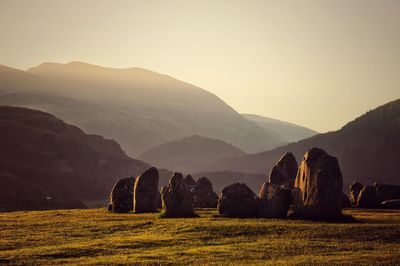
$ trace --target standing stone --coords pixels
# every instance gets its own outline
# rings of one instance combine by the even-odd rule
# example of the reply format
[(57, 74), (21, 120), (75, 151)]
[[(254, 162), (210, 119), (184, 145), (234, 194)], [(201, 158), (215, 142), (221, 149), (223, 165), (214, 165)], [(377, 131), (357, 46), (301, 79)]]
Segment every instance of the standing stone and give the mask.
[(377, 199), (379, 203), (384, 201), (396, 199), (400, 199), (400, 186), (394, 185), (385, 184), (375, 183), (374, 185), (377, 195)]
[(313, 148), (306, 152), (302, 161), (298, 172), (296, 178), (293, 191), (293, 200), (294, 214), (295, 216), (306, 217), (312, 219), (333, 219), (341, 217), (342, 213), (342, 174), (339, 165), (338, 160), (321, 149)]
[(191, 199), (193, 204), (194, 196), (194, 188), (196, 184), (196, 182), (192, 176), (191, 175), (187, 175), (184, 180), (185, 180), (186, 185), (190, 193)]
[(213, 190), (212, 184), (209, 179), (205, 177), (201, 177), (201, 178), (197, 180), (196, 184), (193, 189), (193, 206), (196, 208), (216, 208), (217, 206), (218, 200), (218, 196)]
[(157, 191), (156, 202), (157, 208), (160, 209), (162, 208), (162, 205), (161, 192)]
[(192, 204), (191, 195), (189, 190), (181, 173), (174, 173), (174, 175), (170, 178), (168, 186), (162, 188), (162, 200), (163, 212), (165, 217), (193, 217), (197, 216), (194, 212)]
[(269, 183), (286, 186), (286, 187), (293, 188), (295, 178), (296, 178), (297, 173), (298, 169), (298, 165), (296, 160), (294, 156), (291, 152), (288, 152), (280, 158), (280, 160), (275, 164), (270, 173), (269, 178)]
[(381, 202), (380, 204), (380, 208), (387, 209), (400, 209), (400, 199), (392, 199), (394, 200), (389, 200)]
[(127, 213), (133, 210), (133, 189), (135, 180), (134, 176), (129, 178), (121, 179), (117, 181), (112, 190), (110, 194), (110, 203), (108, 209), (109, 211), (117, 213)]
[(262, 218), (286, 218), (289, 208), (291, 201), (291, 190), (288, 188), (265, 182), (262, 186), (257, 200), (257, 217)]
[(254, 192), (245, 184), (241, 183), (235, 183), (224, 188), (222, 191), (218, 201), (218, 211), (221, 216), (228, 217), (248, 218), (257, 216), (257, 207), (256, 196)]
[(353, 206), (357, 206), (357, 202), (358, 196), (360, 192), (363, 188), (364, 187), (361, 183), (357, 182), (354, 182), (349, 188), (349, 197), (350, 201)]
[(350, 208), (352, 206), (349, 198), (347, 194), (343, 192), (342, 195), (342, 207), (345, 208)]
[(196, 181), (194, 179), (191, 175), (187, 175), (185, 178), (185, 182), (188, 187), (194, 187), (196, 185)]
[(357, 207), (362, 208), (377, 208), (378, 205), (377, 194), (374, 186), (365, 186), (360, 192), (358, 196), (357, 203)]
[(138, 177), (136, 179), (134, 189), (134, 213), (142, 213), (157, 212), (157, 208), (158, 204), (157, 202), (157, 198), (159, 194), (158, 189), (159, 176), (158, 171), (155, 167), (152, 167), (147, 170)]

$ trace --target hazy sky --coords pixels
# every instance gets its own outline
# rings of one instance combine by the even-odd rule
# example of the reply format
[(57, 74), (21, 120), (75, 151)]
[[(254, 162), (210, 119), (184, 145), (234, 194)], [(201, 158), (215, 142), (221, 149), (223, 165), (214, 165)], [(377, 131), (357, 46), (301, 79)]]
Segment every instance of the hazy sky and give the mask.
[(395, 0), (323, 1), (274, 1), (228, 0), (138, 1), (76, 1), (0, 0), (0, 64), (26, 69), (46, 61), (62, 63), (77, 60), (106, 66), (123, 68), (137, 66), (164, 73), (196, 85), (213, 92), (238, 111), (263, 115), (304, 125), (321, 132), (338, 129), (347, 122), (377, 106), (400, 97), (400, 1)]

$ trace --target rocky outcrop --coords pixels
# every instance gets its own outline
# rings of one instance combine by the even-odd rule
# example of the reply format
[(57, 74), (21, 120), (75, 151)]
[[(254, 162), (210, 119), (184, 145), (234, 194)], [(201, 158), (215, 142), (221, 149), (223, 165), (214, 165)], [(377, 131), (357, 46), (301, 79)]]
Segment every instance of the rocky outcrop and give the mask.
[(338, 160), (321, 149), (313, 148), (306, 152), (299, 168), (296, 178), (293, 191), (293, 210), (295, 216), (304, 217), (314, 219), (335, 219), (341, 217), (342, 213), (342, 174), (339, 165)]
[(218, 200), (218, 196), (213, 190), (212, 184), (208, 178), (206, 177), (200, 177), (202, 178), (198, 179), (192, 191), (193, 197), (193, 206), (196, 208), (216, 208), (217, 206)]
[(136, 179), (134, 189), (134, 213), (146, 213), (157, 212), (157, 206), (158, 188), (159, 176), (158, 171), (155, 167), (151, 167), (143, 173), (138, 177)]
[(262, 218), (286, 218), (291, 200), (291, 191), (289, 188), (269, 183), (264, 183), (261, 188), (257, 201), (257, 217)]
[(181, 173), (175, 173), (170, 179), (167, 187), (163, 187), (161, 191), (162, 195), (163, 217), (192, 217), (196, 216), (195, 211), (194, 213), (190, 192)]
[(374, 186), (365, 186), (360, 192), (357, 199), (357, 207), (362, 208), (374, 208), (378, 207), (378, 203), (377, 194)]
[(354, 182), (349, 188), (349, 197), (350, 201), (353, 206), (357, 206), (357, 202), (358, 196), (360, 192), (363, 188), (364, 187), (361, 183), (357, 182)]
[(246, 184), (242, 183), (235, 183), (224, 188), (222, 191), (218, 201), (218, 206), (217, 206), (220, 216), (229, 217), (236, 217), (240, 218), (255, 217), (257, 214), (257, 210), (256, 195)]
[(134, 176), (129, 178), (121, 179), (117, 181), (112, 190), (110, 196), (110, 201), (108, 209), (109, 211), (117, 213), (127, 213), (133, 210), (133, 189), (135, 180)]
[(289, 153), (284, 154), (280, 159), (274, 166), (271, 171), (269, 177), (269, 183), (286, 186), (286, 187), (293, 188), (295, 178), (296, 178), (297, 173), (298, 169), (298, 165), (296, 160), (294, 156), (291, 152), (287, 152)]

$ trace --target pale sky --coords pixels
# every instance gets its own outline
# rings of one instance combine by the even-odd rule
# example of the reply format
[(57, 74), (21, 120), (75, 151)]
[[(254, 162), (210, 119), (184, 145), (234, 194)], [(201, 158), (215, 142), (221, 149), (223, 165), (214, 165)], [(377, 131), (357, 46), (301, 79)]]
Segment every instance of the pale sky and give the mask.
[(292, 122), (323, 132), (337, 129), (365, 112), (389, 101), (400, 98), (400, 1), (379, 0), (313, 1), (298, 0), (286, 1), (219, 0), (143, 1), (58, 0), (40, 1), (0, 0), (0, 64), (21, 69), (26, 69), (46, 61), (64, 63), (75, 60), (117, 68), (141, 67), (172, 76), (203, 88), (216, 94), (239, 112), (257, 114)]

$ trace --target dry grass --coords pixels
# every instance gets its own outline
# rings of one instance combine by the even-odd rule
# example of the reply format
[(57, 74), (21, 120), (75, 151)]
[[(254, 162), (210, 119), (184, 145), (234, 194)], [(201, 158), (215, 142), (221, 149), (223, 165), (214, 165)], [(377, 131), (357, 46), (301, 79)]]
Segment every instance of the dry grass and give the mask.
[(341, 265), (345, 264), (362, 265), (400, 265), (400, 211), (386, 211), (348, 210), (344, 213), (354, 216), (358, 222), (341, 224), (291, 220), (241, 219), (216, 218), (216, 210), (197, 210), (201, 218), (171, 219), (160, 219), (157, 214), (111, 214), (102, 209), (73, 210), (5, 213), (0, 214), (0, 264), (74, 264), (94, 264), (171, 263), (194, 264), (272, 264), (312, 264)]

